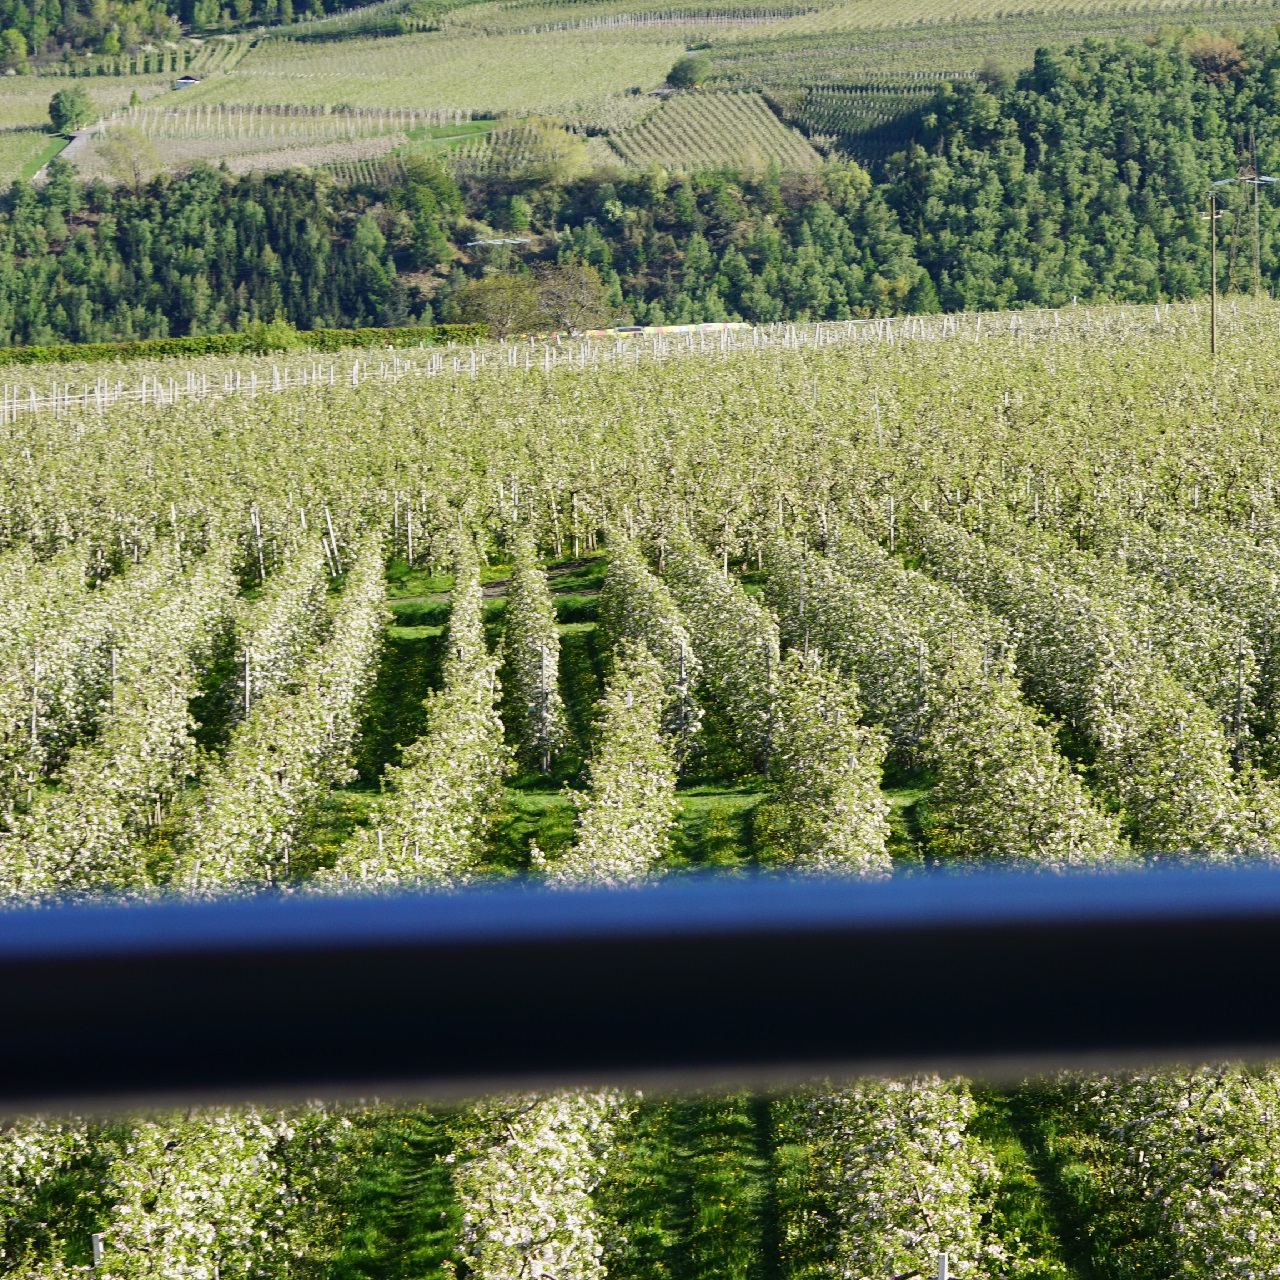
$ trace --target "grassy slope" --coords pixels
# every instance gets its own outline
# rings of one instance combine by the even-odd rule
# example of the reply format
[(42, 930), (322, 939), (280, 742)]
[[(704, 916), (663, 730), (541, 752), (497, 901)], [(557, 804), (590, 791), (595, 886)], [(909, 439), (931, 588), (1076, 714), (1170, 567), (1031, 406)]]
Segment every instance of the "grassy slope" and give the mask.
[(96, 110), (105, 114), (127, 105), (133, 92), (145, 100), (165, 91), (170, 83), (169, 77), (145, 76), (87, 78), (73, 81), (63, 77), (20, 76), (0, 78), (0, 184), (6, 187), (15, 178), (29, 179), (38, 169), (66, 145), (66, 139), (55, 139), (42, 132), (49, 122), (48, 109), (50, 99), (55, 92), (74, 83), (86, 89)]
[(195, 88), (183, 91), (189, 102), (336, 104), (379, 107), (455, 107), (483, 111), (524, 113), (572, 109), (574, 104), (635, 85), (654, 88), (684, 47), (675, 29), (658, 28), (624, 32), (590, 31), (485, 37), (433, 33), (324, 44), (264, 42), (227, 75), (211, 77)]
[(457, 1245), (461, 1214), (452, 1190), (449, 1164), (444, 1159), (452, 1151), (447, 1112), (416, 1106), (396, 1109), (374, 1108), (357, 1112), (347, 1154), (356, 1174), (344, 1188), (337, 1207), (342, 1222), (336, 1255), (325, 1270), (326, 1280), (447, 1280), (452, 1271), (444, 1265)]

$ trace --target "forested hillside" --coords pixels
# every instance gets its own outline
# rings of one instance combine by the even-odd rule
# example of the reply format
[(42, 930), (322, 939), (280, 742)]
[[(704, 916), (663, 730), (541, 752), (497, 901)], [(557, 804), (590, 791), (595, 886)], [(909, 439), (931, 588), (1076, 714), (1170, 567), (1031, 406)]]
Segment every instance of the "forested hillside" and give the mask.
[(408, 317), (383, 233), (372, 218), (329, 204), (316, 178), (299, 172), (234, 180), (208, 168), (138, 193), (76, 183), (65, 166), (54, 164), (50, 181), (40, 190), (16, 183), (6, 200), (0, 226), (0, 329), (12, 343), (164, 336), (235, 330), (248, 320), (281, 312), (304, 327), (400, 324)]
[[(667, 319), (835, 318), (878, 311), (1054, 306), (1078, 299), (1152, 301), (1194, 297), (1208, 290), (1209, 242), (1203, 214), (1209, 184), (1248, 163), (1251, 131), (1262, 173), (1275, 173), (1280, 160), (1277, 34), (1274, 30), (1244, 38), (1167, 35), (1152, 41), (1089, 42), (1068, 52), (1040, 51), (1035, 66), (1013, 82), (1000, 76), (947, 86), (923, 114), (919, 140), (884, 164), (870, 184), (855, 168), (829, 166), (822, 181), (795, 179), (783, 203), (772, 184), (702, 180), (718, 190), (698, 219), (650, 213), (652, 175), (625, 183), (593, 178), (574, 193), (572, 243), (577, 250), (620, 274), (623, 294), (638, 317), (656, 301)], [(1246, 186), (1220, 195), (1227, 212), (1220, 222), (1220, 288), (1253, 288), (1252, 219)], [(1280, 272), (1274, 241), (1280, 214), (1263, 193), (1259, 214), (1263, 284), (1272, 289)], [(832, 286), (853, 268), (881, 282), (848, 290)], [(916, 280), (916, 263), (927, 271), (930, 283)]]
[[(547, 163), (529, 163), (512, 176), (467, 178), (459, 189), (434, 160), (416, 158), (393, 183), (334, 186), (320, 171), (237, 178), (206, 168), (136, 186), (80, 183), (60, 164), (40, 190), (17, 183), (0, 206), (0, 340), (23, 343), (218, 332), (279, 312), (301, 328), (469, 319), (476, 278), (517, 276), (542, 261), (580, 261), (599, 270), (611, 318), (650, 323), (720, 320), (833, 319), (900, 312), (1061, 305), (1073, 300), (1159, 301), (1199, 296), (1208, 286), (1208, 231), (1202, 214), (1210, 181), (1235, 175), (1251, 161), (1251, 136), (1262, 173), (1280, 167), (1280, 52), (1275, 30), (1238, 38), (1167, 33), (1151, 41), (1088, 42), (1069, 52), (1044, 51), (1017, 81), (999, 76), (947, 86), (923, 114), (919, 139), (871, 175), (852, 162), (832, 161), (819, 174), (630, 172), (585, 168), (572, 146), (548, 127)], [(1250, 186), (1225, 187), (1219, 233), (1219, 287), (1225, 290), (1254, 288)], [(1279, 212), (1264, 189), (1258, 213), (1263, 288), (1280, 279)], [(475, 246), (483, 239), (519, 240), (517, 245)]]
[[(1237, 41), (1229, 37), (1167, 37), (1151, 42), (1089, 42), (1064, 54), (1043, 50), (1015, 85), (968, 83), (944, 91), (926, 111), (921, 141), (886, 167), (886, 196), (933, 278), (945, 308), (1059, 303), (1073, 295), (1148, 300), (1192, 296), (1207, 287), (1208, 243), (1203, 214), (1210, 181), (1236, 176), (1254, 134), (1262, 173), (1275, 173), (1280, 157), (1277, 31), (1272, 30)], [(1221, 196), (1230, 211), (1220, 225), (1222, 288), (1249, 286), (1252, 269), (1242, 191)], [(1280, 221), (1265, 195), (1260, 209), (1265, 284), (1273, 287), (1280, 264), (1271, 242)]]

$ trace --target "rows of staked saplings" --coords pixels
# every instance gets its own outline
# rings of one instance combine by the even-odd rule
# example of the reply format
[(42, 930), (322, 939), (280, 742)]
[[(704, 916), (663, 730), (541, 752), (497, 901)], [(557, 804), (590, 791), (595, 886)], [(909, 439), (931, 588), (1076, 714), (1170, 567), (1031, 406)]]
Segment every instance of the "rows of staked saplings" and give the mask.
[[(559, 889), (633, 886), (696, 868), (881, 879), (924, 867), (996, 865), (1042, 875), (1173, 861), (1266, 862), (1280, 851), (1280, 529), (1272, 406), (1280, 386), (1280, 309), (1261, 303), (1224, 323), (1216, 365), (1204, 350), (1203, 315), (1188, 311), (1075, 312), (1039, 329), (943, 328), (822, 348), (743, 347), (632, 366), (498, 367), (479, 377), (315, 386), (254, 399), (31, 416), (6, 426), (0, 472), (0, 889), (10, 910), (83, 896), (207, 898), (234, 892), (443, 892), (518, 873)], [(787, 1093), (656, 1097), (601, 1088), (492, 1096), (448, 1109), (371, 1103), (192, 1109), (127, 1117), (27, 1116), (0, 1127), (0, 1276), (58, 1277), (87, 1269), (96, 1232), (112, 1280), (284, 1277), (827, 1278), (929, 1274), (943, 1251), (960, 1277), (1255, 1277), (1280, 1267), (1280, 1072), (1226, 1063), (1209, 1068), (1056, 1078), (998, 1090), (955, 1078), (823, 1080)]]

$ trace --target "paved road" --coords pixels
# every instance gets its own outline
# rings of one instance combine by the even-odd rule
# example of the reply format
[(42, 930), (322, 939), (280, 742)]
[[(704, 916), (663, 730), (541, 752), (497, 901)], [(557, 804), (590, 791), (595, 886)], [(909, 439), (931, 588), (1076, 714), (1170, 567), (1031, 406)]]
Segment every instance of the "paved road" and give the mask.
[[(67, 145), (58, 155), (74, 163), (78, 153), (84, 150), (89, 144), (92, 138), (103, 126), (104, 122), (100, 121), (74, 133)], [(47, 163), (32, 178), (33, 184), (38, 185), (43, 183), (47, 177)]]

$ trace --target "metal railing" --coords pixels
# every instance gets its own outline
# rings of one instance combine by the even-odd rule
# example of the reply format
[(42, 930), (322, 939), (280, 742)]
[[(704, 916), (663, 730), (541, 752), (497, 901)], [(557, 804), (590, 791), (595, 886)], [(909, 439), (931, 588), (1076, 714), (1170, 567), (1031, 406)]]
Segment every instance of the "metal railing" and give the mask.
[(1280, 870), (1253, 869), (1063, 876), (972, 874), (865, 883), (808, 879), (681, 879), (633, 890), (568, 892), (526, 887), (401, 896), (257, 896), (216, 902), (61, 906), (0, 912), (0, 1100), (7, 1106), (124, 1104), (175, 1099), (473, 1093), (495, 1087), (555, 1083), (784, 1083), (820, 1074), (941, 1068), (1010, 1075), (1048, 1067), (1265, 1056), (1280, 1052)]

